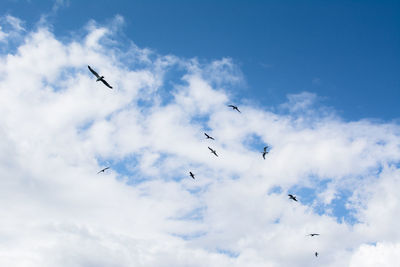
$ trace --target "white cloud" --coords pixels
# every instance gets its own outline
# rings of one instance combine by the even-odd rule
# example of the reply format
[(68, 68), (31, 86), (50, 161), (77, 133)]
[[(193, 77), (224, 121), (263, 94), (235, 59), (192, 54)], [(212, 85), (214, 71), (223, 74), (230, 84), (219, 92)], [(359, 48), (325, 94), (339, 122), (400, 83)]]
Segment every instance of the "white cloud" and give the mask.
[(68, 7), (70, 5), (70, 1), (68, 0), (55, 0), (52, 8), (52, 12), (56, 12), (59, 9), (63, 7)]
[[(230, 102), (230, 86), (243, 83), (244, 78), (231, 59), (223, 59), (206, 63), (160, 55), (131, 43), (124, 49), (114, 47), (110, 37), (124, 20), (118, 16), (108, 25), (87, 24), (87, 36), (65, 42), (59, 40), (45, 27), (24, 33), (24, 39), (13, 53), (7, 52), (0, 57), (0, 152), (0, 213), (0, 266), (295, 266), (362, 266), (363, 255), (371, 250), (370, 258), (383, 253), (389, 262), (397, 262), (391, 253), (397, 250), (400, 234), (395, 222), (400, 210), (399, 197), (395, 190), (399, 187), (399, 124), (366, 121), (343, 122), (332, 110), (313, 106), (318, 96), (308, 93), (289, 96), (288, 103), (281, 105), (291, 111), (287, 115), (277, 114), (242, 104), (240, 114), (225, 106)], [(299, 197), (300, 203), (287, 200), (288, 189), (305, 186), (317, 191), (313, 204), (330, 205), (344, 189), (354, 193), (347, 202), (347, 207), (354, 210), (358, 222), (353, 225), (338, 223), (331, 213), (318, 214)], [(114, 90), (109, 90), (89, 73), (86, 65), (91, 65), (113, 85)], [(261, 148), (254, 148), (253, 138), (273, 146), (265, 161), (261, 156)], [(215, 142), (204, 140), (204, 130), (216, 138)], [(105, 174), (95, 174), (106, 164), (112, 167)], [(213, 156), (206, 146), (215, 147), (220, 157)], [(321, 236), (310, 238), (305, 235), (311, 232), (320, 232)], [(188, 171), (196, 173), (196, 181), (189, 178)], [(278, 185), (282, 189), (274, 193), (270, 190)], [(170, 82), (165, 79), (174, 75), (179, 77)], [(320, 181), (328, 181), (326, 187), (320, 187)], [(369, 246), (369, 242), (378, 242), (378, 246)], [(316, 250), (321, 254), (317, 259), (313, 254)]]
[(392, 244), (394, 243), (379, 243), (375, 245), (362, 245), (356, 252), (352, 258), (350, 264), (351, 267), (370, 267), (379, 266), (388, 267), (395, 266), (399, 263), (400, 259), (400, 243)]
[(25, 28), (21, 25), (23, 25), (22, 19), (21, 21), (20, 19), (10, 15), (6, 15), (4, 18), (4, 22), (5, 21), (9, 24), (17, 31), (25, 31)]
[(0, 18), (0, 42), (7, 43), (12, 40), (17, 39), (20, 37), (21, 32), (25, 31), (24, 27), (21, 25), (23, 25), (23, 21), (15, 17), (10, 15), (7, 15)]

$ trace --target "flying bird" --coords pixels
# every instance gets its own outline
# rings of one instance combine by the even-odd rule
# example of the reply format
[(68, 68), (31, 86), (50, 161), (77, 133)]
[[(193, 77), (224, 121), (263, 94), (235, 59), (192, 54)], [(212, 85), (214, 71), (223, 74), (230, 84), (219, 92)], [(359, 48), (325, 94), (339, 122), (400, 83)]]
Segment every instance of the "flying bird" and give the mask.
[(206, 133), (204, 133), (206, 137), (206, 139), (216, 140), (214, 138), (210, 136)]
[(319, 253), (317, 252), (315, 252), (315, 257), (318, 257)]
[(240, 114), (242, 112), (239, 110), (237, 106), (232, 105), (228, 105), (229, 108), (230, 106), (233, 110), (237, 110)]
[(263, 150), (262, 155), (265, 161), (265, 157), (267, 153), (268, 155), (268, 150), (267, 152), (268, 146), (265, 146), (264, 148), (264, 152)]
[(289, 198), (290, 199), (291, 199), (297, 202), (296, 196), (291, 195), (293, 194), (288, 194)]
[(307, 236), (312, 236), (310, 237), (321, 235), (317, 233), (310, 233), (312, 234), (308, 234)]
[(104, 76), (101, 76), (88, 65), (88, 67), (91, 73), (95, 75), (97, 78), (96, 82), (98, 81), (102, 81), (103, 83), (104, 84), (111, 89), (114, 88), (108, 84), (104, 79)]
[(216, 156), (218, 157), (217, 152), (216, 154), (216, 150), (211, 149), (213, 148), (208, 147), (208, 148), (211, 152), (212, 153)]
[(195, 179), (195, 177), (193, 173), (191, 172), (189, 172), (190, 176), (194, 179)]
[(110, 168), (111, 167), (107, 167), (101, 170), (96, 174), (98, 174), (102, 172), (104, 173), (105, 171), (106, 170)]

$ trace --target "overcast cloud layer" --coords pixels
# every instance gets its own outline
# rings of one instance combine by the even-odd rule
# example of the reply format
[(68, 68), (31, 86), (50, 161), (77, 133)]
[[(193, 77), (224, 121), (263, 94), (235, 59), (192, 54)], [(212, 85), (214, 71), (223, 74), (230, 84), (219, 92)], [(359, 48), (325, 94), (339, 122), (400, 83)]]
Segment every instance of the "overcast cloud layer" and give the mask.
[[(194, 59), (184, 59), (171, 55), (160, 55), (148, 49), (143, 49), (124, 39), (119, 32), (124, 18), (117, 16), (107, 25), (99, 25), (92, 21), (70, 37), (56, 38), (51, 31), (51, 26), (42, 22), (36, 29), (28, 30), (18, 18), (8, 16), (1, 18), (0, 99), (0, 266), (222, 266), (394, 266), (400, 262), (400, 231), (397, 223), (400, 213), (399, 124), (366, 120), (345, 122), (333, 110), (317, 104), (318, 96), (306, 92), (288, 96), (288, 101), (279, 107), (260, 108), (249, 100), (235, 98), (233, 89), (245, 82), (241, 72), (230, 58), (204, 62)], [(108, 89), (88, 71), (87, 64), (106, 77), (115, 90)], [(262, 159), (261, 152), (265, 143), (272, 147), (266, 159)], [(298, 194), (299, 202), (288, 200), (287, 193)], [(226, 105), (236, 103), (243, 113), (231, 110)], [(207, 146), (217, 149), (218, 158), (211, 154)], [(216, 141), (205, 140), (204, 132), (209, 133)], [(104, 173), (96, 173), (107, 165), (112, 168)], [(305, 236), (313, 232), (321, 233), (317, 238)], [(189, 170), (196, 174), (196, 180), (189, 178)]]

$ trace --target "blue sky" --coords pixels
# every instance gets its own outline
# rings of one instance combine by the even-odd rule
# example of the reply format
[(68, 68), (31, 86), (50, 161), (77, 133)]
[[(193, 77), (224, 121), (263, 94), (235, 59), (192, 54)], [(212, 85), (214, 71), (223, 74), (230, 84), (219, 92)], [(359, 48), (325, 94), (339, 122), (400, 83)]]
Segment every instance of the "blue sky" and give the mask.
[[(326, 3), (319, 1), (145, 1), (10, 1), (5, 2), (0, 19), (0, 103), (0, 126), (0, 194), (3, 200), (0, 205), (0, 241), (1, 266), (16, 266), (33, 260), (32, 266), (231, 266), (313, 266), (318, 263), (328, 267), (366, 267), (381, 260), (391, 266), (400, 260), (400, 231), (396, 224), (400, 211), (400, 142), (397, 99), (399, 95), (399, 4), (395, 2), (349, 1)], [(115, 89), (109, 90), (88, 71), (87, 64), (99, 72)], [(271, 146), (266, 159), (261, 158), (264, 145)], [(236, 103), (243, 113), (238, 113), (226, 105)], [(322, 233), (318, 238), (306, 237), (309, 232)], [(207, 146), (216, 149), (219, 157), (212, 156)], [(295, 202), (288, 198), (288, 193), (295, 194), (299, 201)], [(204, 131), (216, 139), (206, 141)], [(96, 173), (107, 165), (111, 167), (104, 173)], [(188, 176), (190, 170), (196, 175), (195, 181)], [(314, 255), (315, 249), (321, 254), (317, 260)]]
[[(237, 98), (245, 97), (254, 100), (261, 106), (272, 107), (285, 101), (286, 95), (306, 91), (316, 93), (326, 106), (333, 106), (344, 119), (353, 120), (364, 118), (372, 118), (386, 120), (398, 119), (400, 108), (397, 102), (400, 96), (400, 8), (399, 1), (208, 1), (102, 1), (78, 1), (70, 0), (50, 18), (56, 35), (64, 36), (77, 29), (91, 19), (104, 24), (117, 14), (122, 15), (126, 22), (123, 33), (141, 47), (148, 47), (162, 54), (171, 54), (188, 58), (197, 57), (201, 60), (218, 59), (222, 57), (231, 57), (244, 73), (246, 84), (236, 87), (234, 93)], [(53, 1), (8, 1), (3, 2), (3, 14), (11, 14), (22, 17), (30, 25), (36, 24), (42, 14), (52, 9)]]

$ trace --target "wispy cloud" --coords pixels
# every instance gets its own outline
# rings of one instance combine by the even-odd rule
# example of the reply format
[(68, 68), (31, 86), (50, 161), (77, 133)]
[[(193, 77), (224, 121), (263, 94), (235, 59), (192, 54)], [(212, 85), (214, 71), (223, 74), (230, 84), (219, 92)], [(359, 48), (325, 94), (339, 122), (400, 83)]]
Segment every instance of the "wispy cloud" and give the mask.
[[(242, 83), (244, 78), (231, 58), (199, 63), (196, 59), (182, 59), (172, 55), (163, 56), (131, 44), (123, 48), (115, 48), (111, 39), (119, 39), (111, 28), (121, 26), (121, 16), (108, 25), (88, 24), (86, 36), (65, 41), (58, 40), (46, 26), (24, 32), (24, 39), (13, 53), (5, 52), (0, 57), (0, 150), (0, 187), (2, 219), (0, 223), (1, 266), (100, 266), (313, 266), (316, 261), (322, 266), (362, 266), (363, 254), (380, 255), (389, 265), (397, 262), (393, 256), (399, 245), (400, 233), (395, 223), (400, 210), (400, 198), (395, 189), (399, 187), (400, 129), (398, 124), (373, 122), (367, 120), (348, 122), (341, 120), (332, 109), (323, 109), (314, 105), (319, 96), (306, 92), (290, 96), (282, 106), (290, 111), (284, 114), (274, 113), (247, 105), (245, 100), (238, 101), (242, 114), (229, 110), (231, 87)], [(329, 206), (345, 190), (350, 193), (343, 203), (343, 209), (351, 210), (356, 223), (339, 222)], [(86, 66), (91, 65), (113, 85), (114, 90), (109, 89), (92, 77)], [(272, 148), (265, 161), (261, 158), (262, 144), (271, 144)], [(287, 194), (297, 188), (299, 192), (299, 203), (288, 200)], [(300, 191), (307, 186), (316, 195), (308, 200)], [(205, 141), (203, 133), (206, 129), (217, 140)], [(207, 145), (217, 150), (219, 157), (212, 156)], [(112, 168), (104, 173), (96, 174), (106, 164)], [(322, 233), (319, 237), (305, 237), (310, 232)], [(189, 178), (189, 171), (196, 173), (196, 180)], [(316, 249), (321, 257), (313, 256)]]

